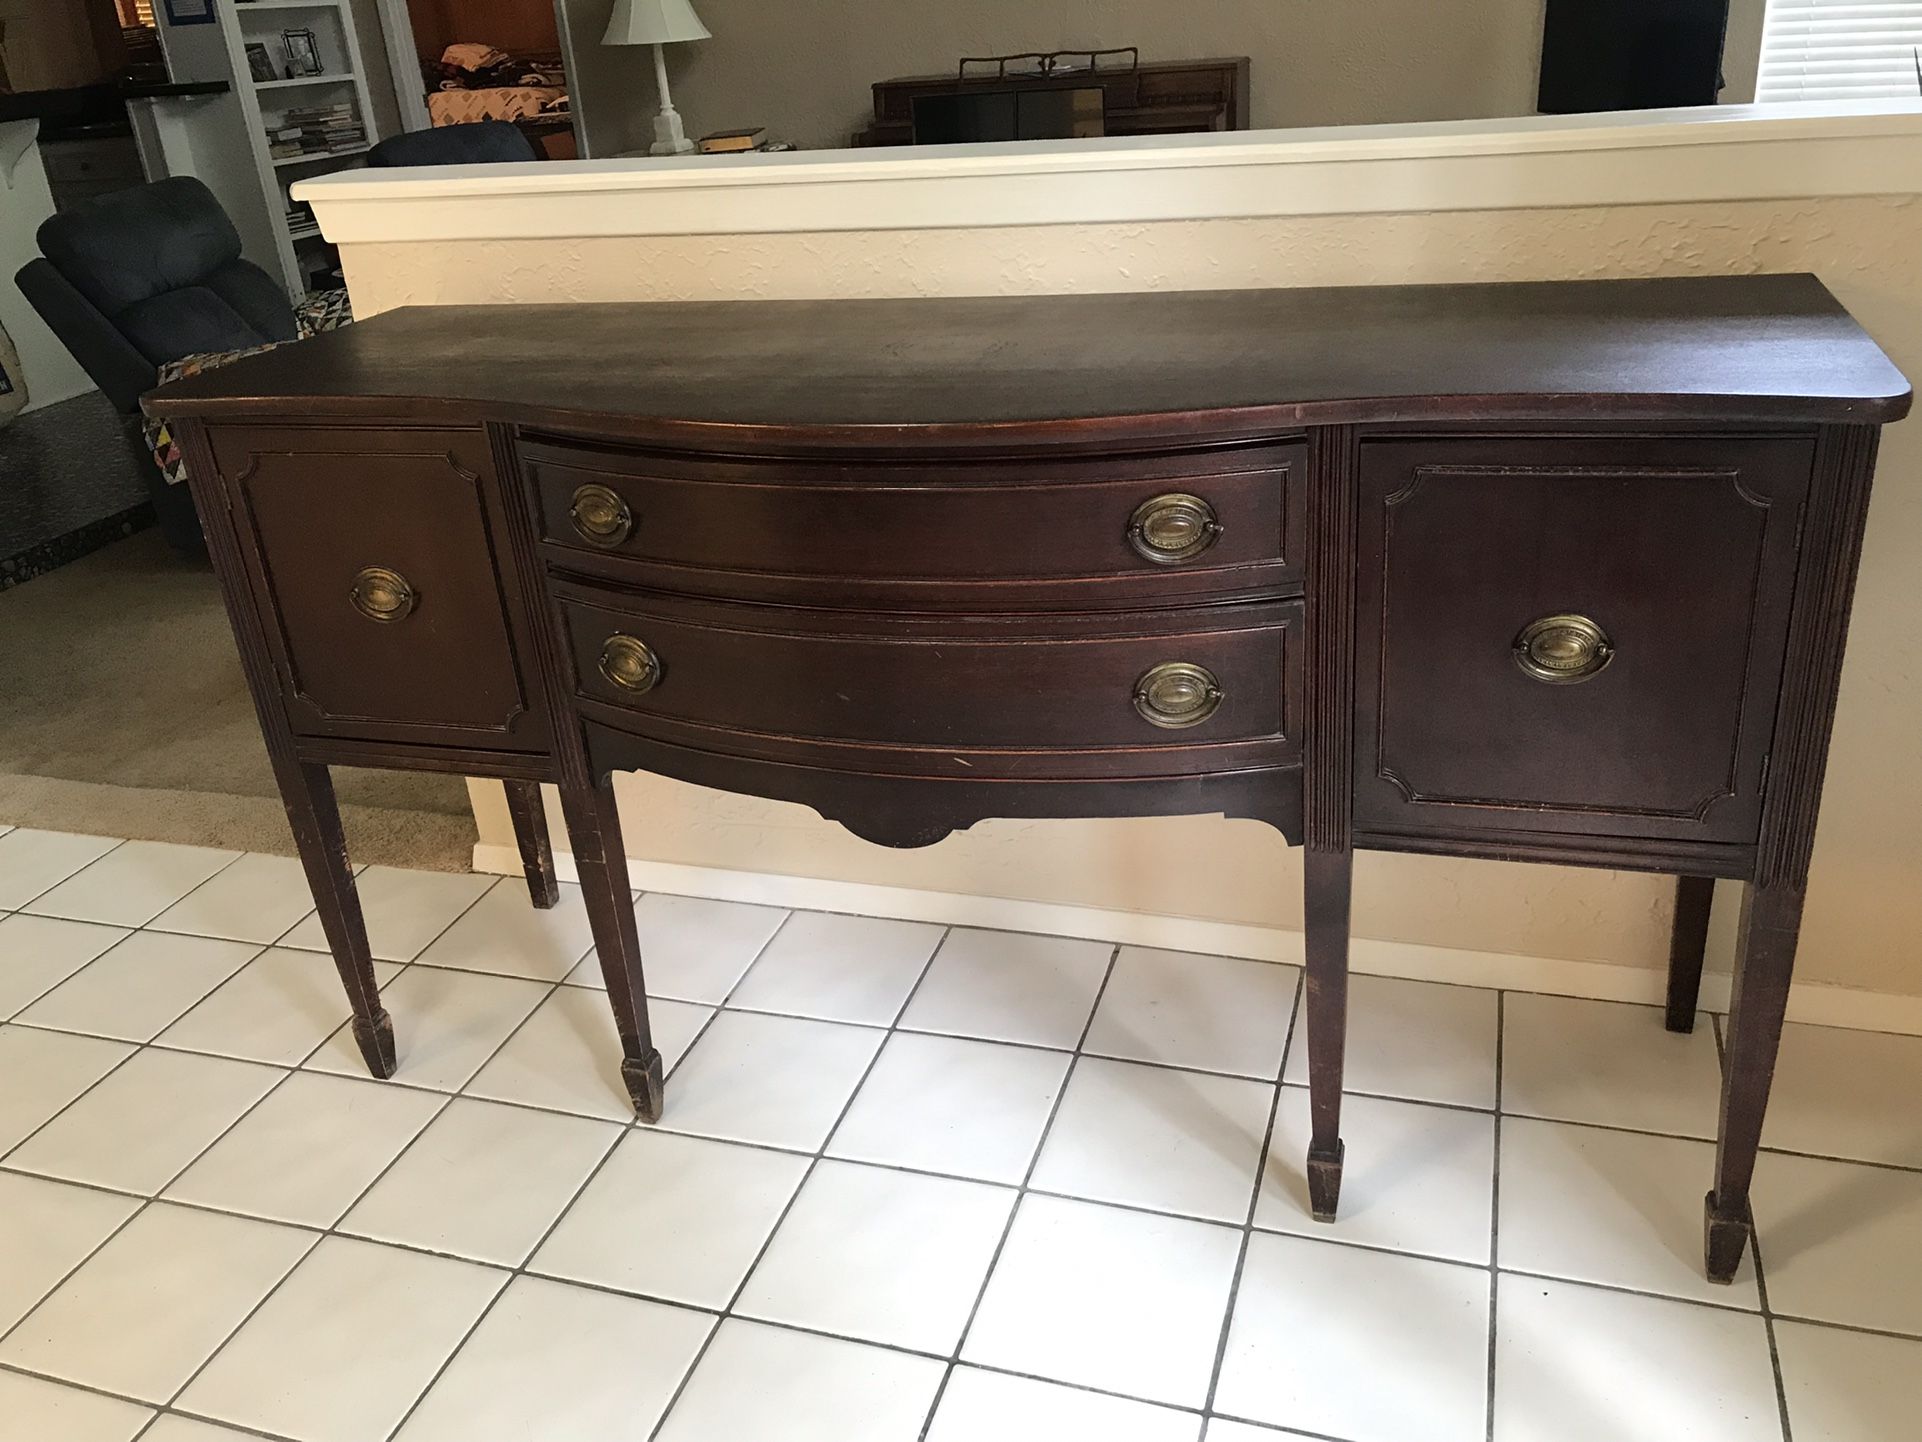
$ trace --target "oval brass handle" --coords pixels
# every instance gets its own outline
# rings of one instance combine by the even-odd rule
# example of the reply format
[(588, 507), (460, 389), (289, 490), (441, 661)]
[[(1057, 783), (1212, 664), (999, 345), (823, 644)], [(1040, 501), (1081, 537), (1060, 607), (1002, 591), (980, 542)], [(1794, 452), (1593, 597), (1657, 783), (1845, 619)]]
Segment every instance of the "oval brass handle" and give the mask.
[(1182, 563), (1201, 555), (1215, 544), (1223, 529), (1213, 508), (1205, 499), (1186, 493), (1169, 493), (1152, 498), (1136, 508), (1129, 521), (1127, 536), (1135, 551), (1148, 560), (1165, 565)]
[(1138, 679), (1133, 694), (1133, 703), (1139, 714), (1154, 725), (1167, 729), (1182, 729), (1200, 724), (1216, 713), (1225, 694), (1214, 674), (1204, 667), (1187, 662), (1168, 662), (1153, 667)]
[(411, 584), (396, 571), (383, 567), (367, 567), (355, 576), (350, 592), (350, 602), (360, 614), (374, 622), (395, 623), (404, 620), (418, 605), (418, 594)]
[(1568, 684), (1588, 680), (1606, 668), (1614, 657), (1613, 643), (1597, 622), (1579, 614), (1555, 614), (1533, 621), (1520, 632), (1513, 644), (1514, 663), (1531, 678), (1554, 684)]
[(663, 669), (658, 657), (646, 643), (630, 635), (617, 633), (608, 637), (603, 646), (599, 660), (599, 670), (603, 677), (618, 688), (637, 694), (648, 692), (661, 680)]
[(569, 516), (574, 528), (583, 539), (598, 547), (613, 548), (623, 543), (631, 533), (634, 521), (632, 512), (626, 500), (610, 488), (597, 484), (586, 484), (576, 489), (571, 500)]

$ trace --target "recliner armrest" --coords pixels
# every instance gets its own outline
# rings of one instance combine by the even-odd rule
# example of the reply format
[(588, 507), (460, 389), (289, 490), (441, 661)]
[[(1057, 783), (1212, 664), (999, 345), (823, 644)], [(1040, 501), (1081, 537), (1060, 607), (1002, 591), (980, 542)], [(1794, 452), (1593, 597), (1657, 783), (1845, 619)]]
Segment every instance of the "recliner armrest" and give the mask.
[(17, 271), (14, 282), (30, 304), (117, 409), (128, 414), (139, 410), (140, 396), (157, 383), (157, 368), (140, 353), (101, 312), (44, 257), (37, 257)]

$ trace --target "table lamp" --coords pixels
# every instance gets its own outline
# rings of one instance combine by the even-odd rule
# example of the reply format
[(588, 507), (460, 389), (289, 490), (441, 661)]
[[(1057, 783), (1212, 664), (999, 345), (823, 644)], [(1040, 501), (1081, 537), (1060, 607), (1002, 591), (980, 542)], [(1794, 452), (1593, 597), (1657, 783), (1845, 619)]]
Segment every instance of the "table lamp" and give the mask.
[(652, 44), (661, 111), (654, 119), (655, 140), (650, 151), (655, 155), (692, 153), (695, 145), (686, 138), (680, 116), (672, 104), (663, 50), (664, 44), (709, 38), (710, 33), (686, 0), (616, 0), (602, 43), (611, 45), (630, 44)]

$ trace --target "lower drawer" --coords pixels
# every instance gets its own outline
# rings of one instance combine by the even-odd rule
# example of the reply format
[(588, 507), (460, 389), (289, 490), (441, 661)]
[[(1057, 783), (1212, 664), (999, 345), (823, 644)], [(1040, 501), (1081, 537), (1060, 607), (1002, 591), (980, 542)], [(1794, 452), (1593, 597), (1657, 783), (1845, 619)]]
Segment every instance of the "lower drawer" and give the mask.
[(941, 751), (943, 775), (974, 764), (999, 772), (1035, 774), (1048, 764), (1031, 753), (1131, 752), (1135, 770), (1198, 748), (1250, 745), (1267, 765), (1297, 754), (1299, 601), (1253, 603), (1170, 612), (1001, 617), (904, 616), (735, 605), (562, 586), (560, 592), (578, 694), (682, 741), (697, 728), (711, 749), (769, 755), (768, 742)]

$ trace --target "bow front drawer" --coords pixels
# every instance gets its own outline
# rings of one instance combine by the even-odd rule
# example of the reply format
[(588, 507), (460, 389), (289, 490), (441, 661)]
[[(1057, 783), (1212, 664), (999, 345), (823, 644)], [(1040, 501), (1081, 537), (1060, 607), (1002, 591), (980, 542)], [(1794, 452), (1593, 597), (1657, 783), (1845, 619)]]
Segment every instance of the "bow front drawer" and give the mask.
[(1153, 455), (932, 462), (858, 458), (839, 463), (735, 459), (531, 439), (520, 446), (550, 558), (569, 567), (653, 588), (756, 600), (818, 600), (825, 589), (854, 598), (906, 596), (918, 603), (957, 593), (954, 609), (989, 610), (1023, 605), (1051, 583), (1104, 583), (1092, 597), (1084, 584), (1075, 604), (1102, 605), (1299, 584), (1304, 442), (1284, 442)]
[(216, 427), (210, 439), (234, 509), (242, 557), (283, 686), (284, 704), (295, 734), (519, 751), (544, 750), (549, 733), (537, 683), (525, 668), (532, 649), (514, 571), (505, 556), (505, 521), (487, 437), (481, 430)]
[(940, 774), (1015, 774), (1041, 766), (1059, 775), (1059, 753), (1110, 753), (1109, 769), (1132, 774), (1184, 773), (1202, 763), (1180, 759), (1182, 751), (1245, 748), (1264, 765), (1297, 757), (1299, 601), (1158, 613), (1103, 613), (1022, 618), (904, 616), (751, 606), (645, 595), (611, 596), (565, 585), (560, 592), (577, 691), (603, 721), (706, 750), (770, 756), (811, 752), (819, 764), (836, 764), (829, 751), (859, 752), (865, 767), (884, 754), (940, 753), (931, 763)]

